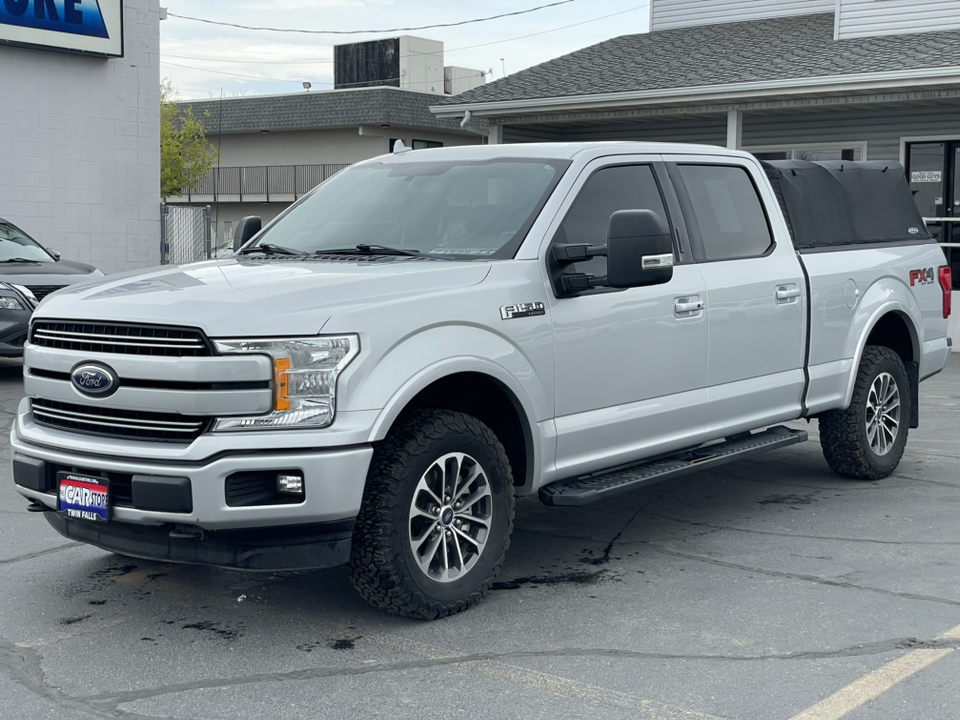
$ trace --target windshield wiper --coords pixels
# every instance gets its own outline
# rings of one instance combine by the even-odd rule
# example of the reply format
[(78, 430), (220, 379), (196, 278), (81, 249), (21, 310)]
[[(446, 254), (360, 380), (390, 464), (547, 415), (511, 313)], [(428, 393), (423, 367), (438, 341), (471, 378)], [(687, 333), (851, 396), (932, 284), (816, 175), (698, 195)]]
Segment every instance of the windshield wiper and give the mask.
[(273, 254), (297, 256), (306, 254), (305, 253), (281, 246), (267, 243), (258, 243), (260, 244), (240, 250), (237, 254), (244, 255), (259, 252), (266, 254)]
[(30, 263), (34, 264), (42, 261), (34, 260), (23, 258), (18, 257), (2, 260), (0, 260), (0, 263)]
[(324, 250), (318, 250), (313, 253), (315, 255), (336, 254), (349, 255), (353, 254), (360, 255), (386, 255), (409, 256), (420, 256), (420, 250), (410, 250), (375, 244), (359, 244), (352, 248), (344, 248)]

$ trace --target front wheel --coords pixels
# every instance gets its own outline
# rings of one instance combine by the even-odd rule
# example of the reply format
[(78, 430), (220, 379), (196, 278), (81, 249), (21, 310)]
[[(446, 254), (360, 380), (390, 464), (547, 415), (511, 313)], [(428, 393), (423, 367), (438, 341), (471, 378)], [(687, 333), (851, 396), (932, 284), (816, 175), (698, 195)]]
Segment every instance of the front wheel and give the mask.
[(864, 351), (857, 377), (850, 407), (825, 413), (819, 418), (821, 448), (829, 466), (838, 474), (855, 479), (876, 480), (889, 476), (899, 464), (907, 441), (910, 395), (906, 372), (901, 358), (891, 349), (879, 346), (868, 346)]
[(479, 602), (498, 573), (509, 544), (514, 514), (513, 476), (503, 446), (488, 427), (472, 416), (452, 411), (427, 410), (410, 413), (375, 451), (354, 533), (350, 565), (352, 583), (369, 603), (388, 612), (424, 619), (443, 617), (463, 610)]

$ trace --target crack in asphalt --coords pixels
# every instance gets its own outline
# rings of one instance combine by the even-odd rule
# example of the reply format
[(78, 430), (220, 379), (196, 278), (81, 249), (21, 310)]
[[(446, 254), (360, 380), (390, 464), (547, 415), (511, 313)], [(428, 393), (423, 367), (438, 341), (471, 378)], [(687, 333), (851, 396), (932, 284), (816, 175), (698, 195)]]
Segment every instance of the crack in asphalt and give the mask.
[(62, 709), (78, 711), (98, 718), (136, 720), (177, 720), (174, 718), (142, 715), (123, 711), (116, 707), (102, 707), (85, 697), (67, 695), (61, 688), (50, 683), (42, 667), (42, 654), (35, 649), (17, 646), (5, 638), (0, 637), (0, 670), (14, 682), (30, 692)]
[(703, 527), (720, 530), (728, 530), (743, 533), (791, 538), (807, 539), (888, 545), (959, 546), (960, 542), (954, 541), (900, 541), (863, 538), (851, 538), (835, 536), (823, 536), (769, 531), (720, 525), (689, 520), (660, 513), (656, 514), (646, 513), (650, 518), (659, 518), (696, 527)]
[(904, 650), (930, 649), (960, 649), (960, 638), (923, 641), (910, 637), (889, 639), (832, 650), (745, 655), (646, 652), (599, 648), (562, 648), (547, 650), (523, 650), (503, 652), (487, 652), (419, 660), (411, 660), (350, 667), (314, 667), (285, 672), (252, 674), (244, 676), (211, 678), (129, 691), (110, 692), (84, 696), (69, 696), (47, 683), (39, 666), (39, 653), (25, 652), (0, 639), (0, 666), (12, 669), (13, 680), (62, 707), (84, 711), (97, 717), (112, 718), (118, 717), (156, 720), (153, 716), (136, 715), (120, 710), (121, 705), (175, 694), (212, 689), (221, 689), (268, 682), (303, 681), (409, 671), (490, 662), (527, 659), (591, 657), (630, 660), (730, 662), (730, 663), (840, 659), (884, 654)]
[(774, 577), (806, 581), (829, 586), (870, 592), (912, 600), (930, 602), (960, 607), (960, 601), (951, 599), (896, 591), (834, 580), (818, 576), (766, 569), (724, 561), (700, 555), (673, 550), (649, 541), (641, 540), (637, 543), (646, 545), (659, 554), (700, 562), (726, 568), (744, 571)]
[(22, 562), (47, 555), (57, 553), (69, 549), (82, 546), (85, 543), (76, 542), (72, 542), (62, 545), (56, 546), (52, 548), (7, 559), (0, 560), (0, 566)]

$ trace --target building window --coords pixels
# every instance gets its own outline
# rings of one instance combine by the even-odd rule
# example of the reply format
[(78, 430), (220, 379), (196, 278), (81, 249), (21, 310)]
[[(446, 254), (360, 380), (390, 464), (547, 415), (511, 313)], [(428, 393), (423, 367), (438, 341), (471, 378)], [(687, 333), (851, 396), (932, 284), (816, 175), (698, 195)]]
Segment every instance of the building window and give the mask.
[(421, 149), (438, 148), (443, 147), (443, 143), (438, 141), (422, 140), (414, 139), (412, 142), (412, 149), (416, 150)]
[(865, 159), (866, 153), (866, 144), (849, 144), (851, 145), (820, 146), (768, 147), (752, 148), (744, 148), (760, 160), (796, 160), (819, 161), (856, 161)]

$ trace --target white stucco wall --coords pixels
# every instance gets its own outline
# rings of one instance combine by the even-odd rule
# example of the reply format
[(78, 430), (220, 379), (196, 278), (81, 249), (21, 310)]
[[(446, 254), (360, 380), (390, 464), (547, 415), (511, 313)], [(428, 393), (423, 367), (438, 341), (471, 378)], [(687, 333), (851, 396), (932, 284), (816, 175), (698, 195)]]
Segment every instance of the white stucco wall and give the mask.
[(0, 46), (0, 215), (24, 229), (44, 245), (59, 250), (64, 258), (92, 263), (107, 273), (159, 264), (159, 164), (159, 0), (124, 0), (124, 57), (105, 59), (19, 47)]

